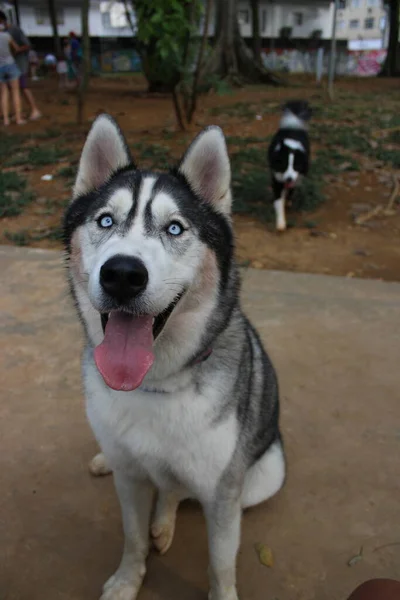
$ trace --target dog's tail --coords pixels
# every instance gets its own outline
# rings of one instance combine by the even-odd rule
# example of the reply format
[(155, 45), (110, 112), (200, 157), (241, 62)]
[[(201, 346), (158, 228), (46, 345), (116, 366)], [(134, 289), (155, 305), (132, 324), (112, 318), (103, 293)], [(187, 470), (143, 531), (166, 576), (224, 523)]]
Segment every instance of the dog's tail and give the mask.
[(283, 107), (283, 115), (280, 124), (280, 128), (305, 129), (312, 115), (312, 110), (307, 101), (301, 100), (294, 100), (286, 103)]

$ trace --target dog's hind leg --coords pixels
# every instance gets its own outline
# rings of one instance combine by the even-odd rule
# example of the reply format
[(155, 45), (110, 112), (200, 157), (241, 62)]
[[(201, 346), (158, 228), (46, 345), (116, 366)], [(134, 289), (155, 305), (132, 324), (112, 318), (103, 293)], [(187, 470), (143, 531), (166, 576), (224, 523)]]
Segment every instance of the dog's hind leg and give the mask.
[(277, 493), (284, 484), (286, 472), (285, 458), (281, 442), (276, 440), (267, 450), (253, 466), (249, 470), (246, 475), (241, 500), (242, 508), (244, 509), (258, 504), (267, 500)]
[(280, 198), (274, 201), (274, 206), (276, 217), (276, 229), (281, 232), (286, 230), (286, 226), (285, 207), (285, 198), (283, 194)]
[(112, 473), (112, 469), (108, 465), (105, 457), (103, 453), (99, 453), (95, 455), (88, 465), (89, 471), (93, 476), (104, 476), (108, 475)]
[(154, 547), (162, 554), (165, 554), (171, 546), (173, 540), (175, 528), (177, 510), (180, 502), (188, 495), (178, 488), (170, 491), (159, 490), (154, 514), (150, 531)]

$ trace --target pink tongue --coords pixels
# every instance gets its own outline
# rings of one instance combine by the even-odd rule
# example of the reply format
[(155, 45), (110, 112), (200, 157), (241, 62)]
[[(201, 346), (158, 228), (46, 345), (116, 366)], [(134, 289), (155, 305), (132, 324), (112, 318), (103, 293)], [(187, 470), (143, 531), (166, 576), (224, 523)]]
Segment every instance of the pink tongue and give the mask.
[(152, 350), (153, 344), (152, 323), (154, 319), (150, 316), (134, 317), (128, 314), (120, 312), (111, 312), (105, 330), (105, 336), (103, 342), (95, 348), (94, 356), (97, 367), (107, 385), (117, 391), (130, 391), (136, 389), (142, 382), (153, 363), (154, 357)]

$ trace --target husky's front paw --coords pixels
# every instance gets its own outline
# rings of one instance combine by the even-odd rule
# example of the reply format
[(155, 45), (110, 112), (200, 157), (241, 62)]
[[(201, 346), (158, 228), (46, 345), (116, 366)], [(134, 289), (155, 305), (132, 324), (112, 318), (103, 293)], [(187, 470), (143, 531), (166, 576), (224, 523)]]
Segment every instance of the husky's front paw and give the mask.
[(211, 589), (208, 596), (208, 600), (239, 600), (238, 598), (237, 591), (235, 586), (234, 586), (227, 589), (221, 590), (221, 588), (215, 589)]
[(173, 541), (175, 525), (175, 521), (163, 524), (161, 523), (156, 523), (152, 525), (151, 529), (151, 533), (152, 541), (154, 546), (160, 554), (165, 554), (169, 549)]
[(174, 535), (176, 519), (176, 515), (180, 498), (179, 494), (172, 492), (164, 492), (160, 491), (158, 496), (154, 518), (150, 530), (151, 535), (154, 547), (162, 554), (166, 554), (172, 543)]
[(134, 569), (128, 576), (126, 573), (122, 574), (117, 572), (107, 580), (103, 587), (103, 593), (100, 600), (136, 600), (139, 591), (145, 574), (145, 566), (144, 566), (136, 570), (136, 577)]
[(98, 453), (100, 454), (95, 455), (93, 459), (89, 463), (89, 471), (92, 475), (97, 477), (100, 476), (106, 476), (112, 472), (111, 468), (108, 466), (107, 462), (103, 453)]

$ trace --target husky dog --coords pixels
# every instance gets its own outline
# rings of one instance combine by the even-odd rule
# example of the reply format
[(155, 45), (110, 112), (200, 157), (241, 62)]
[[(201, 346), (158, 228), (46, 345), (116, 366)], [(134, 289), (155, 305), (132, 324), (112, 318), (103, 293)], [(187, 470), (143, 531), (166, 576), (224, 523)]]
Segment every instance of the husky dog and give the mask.
[(234, 262), (231, 217), (230, 165), (223, 133), (218, 127), (207, 127), (192, 143), (176, 169), (166, 174), (139, 170), (133, 163), (123, 135), (115, 122), (105, 114), (95, 120), (81, 155), (72, 201), (65, 215), (65, 239), (71, 287), (88, 339), (82, 366), (88, 418), (102, 451), (89, 465), (95, 475), (112, 471), (121, 507), (125, 541), (121, 564), (104, 586), (102, 600), (135, 600), (145, 574), (150, 535), (156, 548), (164, 554), (172, 543), (178, 505), (184, 498), (197, 498), (204, 510), (208, 529), (210, 564), (210, 600), (236, 600), (235, 565), (239, 542), (242, 509), (264, 501), (279, 491), (285, 479), (285, 463), (279, 427), (278, 379), (254, 329), (240, 310), (238, 272)]
[(312, 114), (308, 103), (304, 101), (289, 101), (283, 108), (283, 112), (278, 131), (274, 136), (269, 147), (268, 154), (269, 165), (272, 173), (274, 200), (274, 207), (276, 215), (276, 227), (278, 231), (286, 230), (285, 201), (289, 199), (295, 187), (300, 181), (301, 177), (308, 174), (310, 149), (309, 137), (307, 131), (307, 124)]

